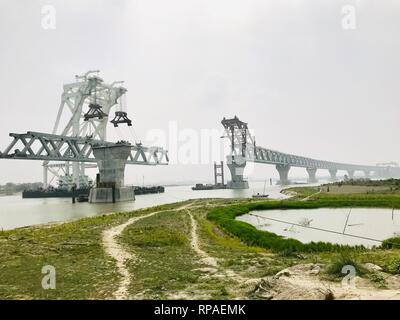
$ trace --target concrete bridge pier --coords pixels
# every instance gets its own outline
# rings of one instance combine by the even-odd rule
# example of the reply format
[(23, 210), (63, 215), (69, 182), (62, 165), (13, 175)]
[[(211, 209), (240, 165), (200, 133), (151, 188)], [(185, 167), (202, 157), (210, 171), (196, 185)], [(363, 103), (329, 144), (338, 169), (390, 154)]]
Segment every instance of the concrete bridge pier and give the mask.
[(128, 143), (120, 143), (115, 145), (109, 146), (101, 145), (92, 147), (94, 157), (96, 158), (99, 170), (99, 176), (96, 182), (96, 186), (90, 190), (89, 199), (89, 203), (109, 203), (134, 200), (135, 198), (133, 187), (124, 187), (124, 173), (127, 160), (131, 152), (131, 145)]
[(389, 177), (396, 178), (398, 179), (400, 176), (399, 177), (399, 172), (394, 169), (396, 168), (388, 168), (387, 176)]
[(393, 177), (392, 178), (398, 177), (397, 176), (395, 172), (394, 172), (389, 168), (379, 168), (374, 172), (375, 174), (375, 178), (386, 179)]
[(371, 177), (376, 179), (379, 178), (379, 172), (377, 171), (371, 171)]
[(353, 179), (354, 177), (354, 175), (355, 171), (353, 170), (347, 170), (348, 175), (349, 179)]
[(232, 189), (247, 189), (249, 188), (248, 181), (244, 180), (243, 175), (246, 164), (246, 160), (244, 158), (240, 157), (236, 157), (232, 155), (233, 156), (227, 156), (227, 165), (230, 171), (231, 175), (231, 181), (228, 181), (227, 186), (227, 188)]
[(282, 185), (286, 185), (290, 184), (290, 180), (288, 178), (288, 173), (290, 169), (290, 165), (277, 164), (276, 167), (280, 177), (280, 179), (277, 183), (277, 184)]
[(331, 177), (330, 180), (332, 181), (336, 181), (337, 179), (337, 171), (339, 170), (335, 169), (329, 169), (330, 177)]
[(317, 169), (315, 168), (306, 168), (306, 170), (309, 176), (308, 183), (315, 183), (319, 181), (316, 178), (316, 173)]
[(370, 178), (370, 173), (372, 172), (369, 170), (364, 170), (365, 178)]
[(385, 175), (384, 171), (382, 170), (376, 170), (374, 173), (374, 177), (380, 179), (378, 178), (383, 178)]

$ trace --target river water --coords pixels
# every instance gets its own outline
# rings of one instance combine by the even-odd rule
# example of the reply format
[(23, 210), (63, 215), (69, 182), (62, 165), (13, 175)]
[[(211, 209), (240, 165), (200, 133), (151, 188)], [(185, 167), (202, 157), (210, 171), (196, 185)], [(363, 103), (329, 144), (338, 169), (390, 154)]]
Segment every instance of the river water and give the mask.
[[(250, 182), (250, 188), (245, 190), (234, 190), (228, 189), (196, 191), (191, 190), (191, 186), (177, 186), (165, 187), (165, 192), (159, 194), (137, 195), (135, 201), (126, 202), (122, 202), (114, 204), (100, 204), (78, 203), (73, 204), (70, 198), (56, 198), (22, 199), (22, 195), (6, 196), (0, 197), (0, 229), (6, 230), (25, 226), (64, 221), (114, 212), (118, 212), (127, 211), (191, 199), (206, 198), (243, 198), (250, 197), (257, 192), (263, 193), (264, 182)], [(284, 198), (285, 196), (280, 193), (282, 187), (275, 185), (266, 185), (266, 192), (272, 198)]]
[[(400, 211), (391, 209), (373, 208), (320, 208), (316, 209), (273, 210), (254, 211), (238, 217), (237, 219), (253, 225), (257, 228), (261, 230), (269, 231), (287, 238), (293, 238), (305, 243), (320, 241), (342, 244), (353, 245), (362, 245), (369, 247), (380, 245), (382, 240), (396, 236), (400, 236)], [(305, 221), (310, 222), (307, 227)]]

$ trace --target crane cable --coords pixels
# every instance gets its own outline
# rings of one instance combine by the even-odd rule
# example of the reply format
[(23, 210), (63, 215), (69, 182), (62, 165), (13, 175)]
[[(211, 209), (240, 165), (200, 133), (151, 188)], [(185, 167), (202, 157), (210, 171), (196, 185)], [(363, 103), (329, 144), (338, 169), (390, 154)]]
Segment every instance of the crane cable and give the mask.
[(116, 126), (118, 127), (115, 127), (118, 135), (118, 137), (120, 140), (124, 140), (124, 136), (122, 132), (120, 127)]
[[(127, 106), (126, 93), (119, 98), (118, 110), (122, 112), (126, 112)], [(130, 126), (128, 130), (129, 130), (130, 137), (134, 139), (132, 140), (136, 143), (139, 143), (140, 141), (138, 138), (138, 136), (135, 131), (133, 127)], [(117, 126), (120, 136), (122, 137), (123, 136), (121, 130)]]
[(137, 135), (133, 127), (127, 127), (130, 129), (128, 129), (130, 133), (131, 137), (133, 137), (133, 139), (135, 142), (136, 143), (140, 142), (140, 140), (139, 140)]

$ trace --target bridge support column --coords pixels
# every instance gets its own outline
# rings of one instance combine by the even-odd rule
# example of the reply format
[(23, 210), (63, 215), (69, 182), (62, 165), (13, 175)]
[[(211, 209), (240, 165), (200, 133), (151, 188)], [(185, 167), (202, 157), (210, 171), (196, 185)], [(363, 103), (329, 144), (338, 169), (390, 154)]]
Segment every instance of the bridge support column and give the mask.
[(316, 179), (316, 173), (317, 169), (315, 168), (306, 168), (306, 170), (309, 176), (308, 181), (308, 183), (315, 183), (319, 180)]
[(76, 186), (77, 189), (81, 188), (80, 187), (80, 163), (78, 162), (73, 162), (72, 165), (73, 171), (72, 169), (73, 182)]
[(89, 200), (90, 203), (108, 203), (133, 200), (135, 199), (133, 187), (124, 187), (124, 176), (125, 166), (131, 151), (131, 144), (122, 143), (111, 146), (92, 146), (93, 154), (97, 161), (100, 174), (99, 180), (94, 188), (90, 189)]
[(337, 170), (335, 169), (330, 169), (329, 172), (331, 177), (330, 180), (333, 181), (337, 180), (337, 175), (336, 177), (337, 173)]
[(349, 179), (353, 179), (354, 177), (354, 172), (356, 171), (352, 170), (347, 170), (348, 175)]
[(396, 168), (392, 167), (388, 167), (386, 171), (385, 172), (385, 176), (388, 178), (393, 178), (398, 179), (399, 177), (398, 169), (397, 171)]
[(243, 175), (246, 164), (246, 160), (240, 157), (235, 158), (235, 156), (227, 156), (227, 165), (230, 171), (231, 175), (231, 181), (228, 181), (227, 186), (227, 188), (232, 189), (247, 189), (249, 188), (248, 181), (244, 180)]
[(48, 188), (48, 171), (46, 166), (44, 164), (43, 167), (43, 188), (46, 189)]
[(290, 165), (283, 165), (279, 164), (275, 166), (279, 174), (280, 178), (280, 180), (276, 183), (282, 185), (286, 185), (290, 184), (290, 180), (288, 178), (288, 173), (290, 169)]
[(365, 178), (370, 178), (370, 171), (368, 170), (364, 170)]

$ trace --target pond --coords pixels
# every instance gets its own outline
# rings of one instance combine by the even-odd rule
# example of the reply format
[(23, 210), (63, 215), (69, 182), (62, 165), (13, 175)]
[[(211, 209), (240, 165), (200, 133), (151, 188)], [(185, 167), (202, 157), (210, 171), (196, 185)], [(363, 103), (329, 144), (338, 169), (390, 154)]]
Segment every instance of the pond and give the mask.
[(400, 210), (373, 208), (319, 208), (316, 209), (263, 210), (257, 211), (252, 211), (247, 214), (237, 217), (237, 220), (246, 222), (261, 230), (269, 231), (287, 238), (293, 238), (305, 243), (322, 241), (332, 243), (348, 245), (363, 245), (367, 247), (379, 246), (381, 241), (391, 237), (400, 236)]

